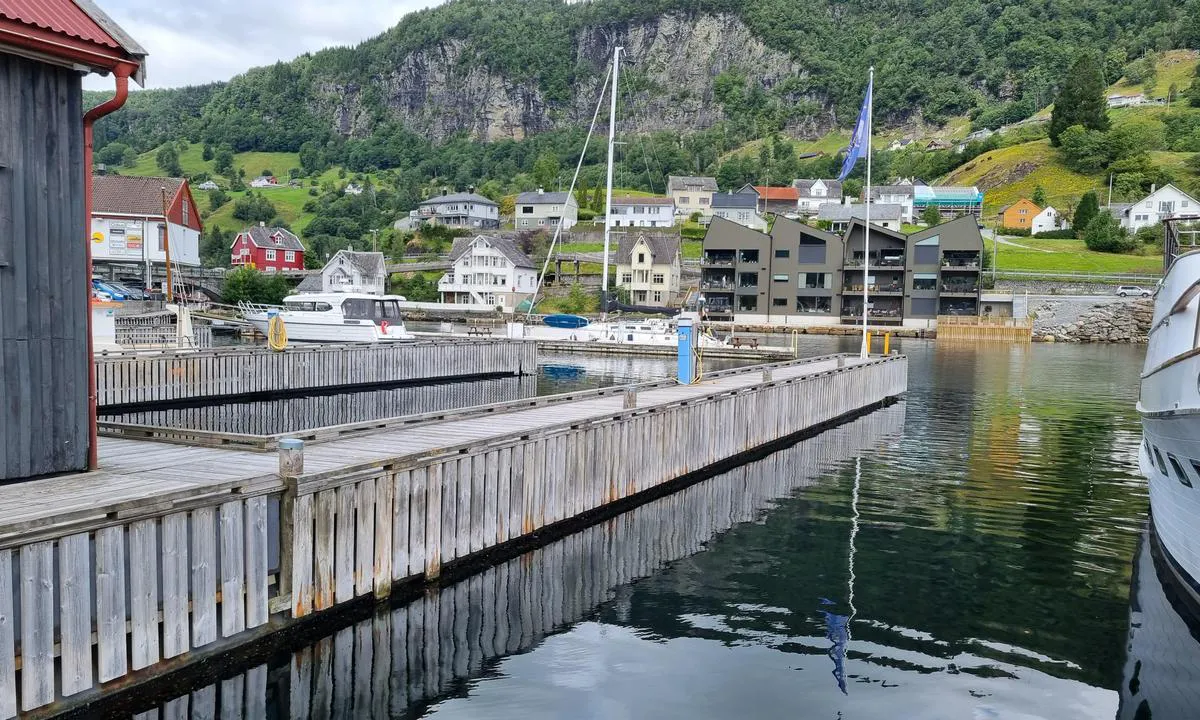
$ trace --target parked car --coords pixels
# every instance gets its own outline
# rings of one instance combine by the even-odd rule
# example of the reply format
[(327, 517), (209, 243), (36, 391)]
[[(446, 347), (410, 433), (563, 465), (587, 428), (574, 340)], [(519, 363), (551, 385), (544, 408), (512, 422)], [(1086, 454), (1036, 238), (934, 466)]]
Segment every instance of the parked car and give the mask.
[(1116, 290), (1115, 294), (1121, 297), (1133, 296), (1146, 297), (1150, 297), (1152, 293), (1148, 290), (1142, 288), (1138, 286), (1119, 286)]
[(123, 283), (112, 281), (106, 281), (104, 284), (116, 290), (130, 300), (144, 300), (149, 299), (147, 294), (144, 290), (132, 287)]
[(117, 289), (113, 284), (98, 278), (92, 278), (92, 289), (108, 296), (112, 301), (119, 302), (124, 302), (127, 298), (126, 294)]

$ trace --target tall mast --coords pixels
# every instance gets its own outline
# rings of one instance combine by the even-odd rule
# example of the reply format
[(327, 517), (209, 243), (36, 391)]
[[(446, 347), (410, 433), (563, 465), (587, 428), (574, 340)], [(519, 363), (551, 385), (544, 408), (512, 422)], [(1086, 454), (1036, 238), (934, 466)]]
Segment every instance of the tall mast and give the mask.
[(173, 286), (172, 267), (169, 240), (169, 227), (170, 223), (168, 209), (168, 199), (166, 187), (162, 187), (161, 192), (163, 208), (164, 223), (163, 228), (163, 242), (165, 257), (166, 287), (166, 291), (165, 295), (167, 304), (173, 302)]
[(866, 154), (867, 160), (864, 235), (863, 295), (863, 330), (860, 356), (864, 358), (868, 357), (870, 349), (868, 342), (868, 330), (869, 300), (868, 296), (869, 280), (869, 238), (871, 191), (871, 144), (873, 105), (873, 78), (874, 70), (872, 65), (869, 72), (869, 77), (867, 107), (867, 123)]
[(619, 58), (622, 47), (618, 46), (614, 48), (608, 143), (605, 215), (604, 232), (604, 257), (602, 277), (601, 304), (601, 312), (606, 316), (608, 304), (608, 280), (612, 214), (611, 210), (612, 196), (616, 114), (618, 86)]

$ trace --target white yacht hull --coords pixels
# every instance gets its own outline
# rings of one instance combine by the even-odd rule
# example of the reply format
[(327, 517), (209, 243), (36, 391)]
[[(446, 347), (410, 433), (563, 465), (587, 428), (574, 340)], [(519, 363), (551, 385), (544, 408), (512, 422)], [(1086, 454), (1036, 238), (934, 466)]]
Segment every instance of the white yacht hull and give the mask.
[(1144, 440), (1139, 453), (1139, 464), (1149, 483), (1151, 513), (1161, 548), (1194, 589), (1200, 586), (1200, 453), (1200, 350), (1198, 331), (1200, 316), (1200, 250), (1177, 256), (1157, 290), (1154, 313), (1141, 383), (1138, 409), (1142, 416)]
[[(410, 341), (415, 339), (413, 335), (407, 333), (403, 325), (389, 327), (385, 334), (381, 327), (369, 321), (342, 320), (336, 323), (317, 319), (296, 317), (296, 313), (285, 312), (278, 313), (283, 319), (289, 342), (337, 343)], [(264, 314), (246, 314), (245, 319), (264, 335), (268, 334), (269, 318)]]
[[(605, 344), (644, 345), (663, 347), (678, 347), (678, 333), (668, 328), (652, 327), (648, 330), (634, 329), (616, 324), (594, 323), (584, 327), (575, 329), (554, 327), (543, 325), (529, 325), (524, 327), (524, 338), (570, 342), (593, 342)], [(700, 335), (700, 348), (725, 346), (725, 343), (706, 335)]]

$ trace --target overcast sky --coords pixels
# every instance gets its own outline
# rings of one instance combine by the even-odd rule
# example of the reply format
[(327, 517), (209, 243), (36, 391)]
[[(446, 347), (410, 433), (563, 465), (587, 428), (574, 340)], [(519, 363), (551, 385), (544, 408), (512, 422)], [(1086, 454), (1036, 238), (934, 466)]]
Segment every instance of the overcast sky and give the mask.
[[(250, 68), (293, 58), (303, 53), (335, 45), (351, 45), (383, 32), (411, 11), (437, 4), (437, 0), (344, 0), (338, 3), (327, 0), (201, 0), (197, 2), (175, 2), (171, 0), (100, 0), (96, 3), (148, 51), (147, 88), (177, 87), (227, 79)], [(113, 79), (92, 74), (85, 79), (86, 89), (111, 89)]]

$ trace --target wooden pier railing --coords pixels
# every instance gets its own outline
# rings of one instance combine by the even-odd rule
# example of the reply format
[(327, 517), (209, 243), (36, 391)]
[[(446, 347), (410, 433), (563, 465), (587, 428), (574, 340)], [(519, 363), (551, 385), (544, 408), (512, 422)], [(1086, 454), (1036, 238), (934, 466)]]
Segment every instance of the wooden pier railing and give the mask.
[(864, 360), (841, 356), (730, 371), (698, 385), (666, 385), (490, 414), (471, 407), (463, 415), (321, 443), (299, 452), (289, 444), (274, 457), (240, 451), (115, 440), (139, 464), (112, 476), (81, 474), (0, 489), (0, 718), (72, 708), (100, 694), (193, 663), (307, 616), (367, 595), (386, 596), (397, 581), (436, 580), (446, 565), (468, 561), (505, 543), (643, 493), (642, 500), (672, 481), (768, 443), (826, 426), (906, 392), (907, 362), (901, 355)]
[(1032, 320), (1007, 317), (937, 316), (937, 341), (942, 342), (979, 342), (1028, 343), (1032, 342)]
[(163, 717), (214, 716), (218, 699), (226, 700), (245, 717), (264, 717), (268, 696), (277, 700), (280, 715), (301, 720), (322, 717), (403, 717), (409, 707), (440, 696), (496, 658), (534, 649), (547, 637), (593, 614), (598, 607), (619, 597), (627, 584), (654, 573), (668, 564), (701, 551), (714, 537), (742, 523), (752, 522), (782, 497), (819, 482), (831, 469), (900, 435), (906, 408), (899, 403), (622, 514), (613, 521), (597, 524), (393, 609), (341, 629), (292, 654), (288, 666), (259, 665), (204, 686), (134, 706), (134, 710)]
[(416, 381), (428, 381), (496, 375), (536, 374), (536, 346), (530, 341), (502, 339), (442, 339), (397, 343), (372, 343), (294, 346), (277, 353), (263, 346), (141, 352), (100, 353), (96, 356), (97, 394), (99, 407), (135, 405), (176, 400), (200, 400), (268, 393), (293, 392)]

